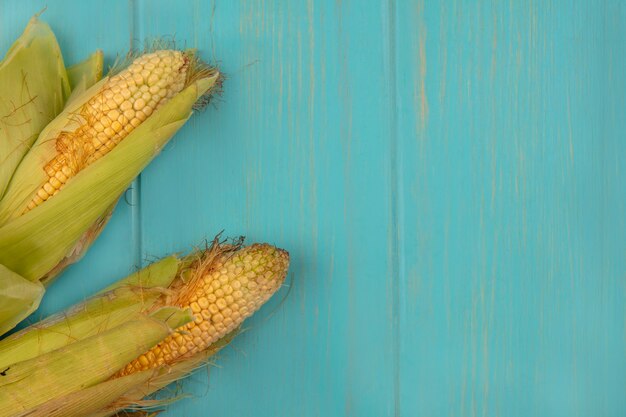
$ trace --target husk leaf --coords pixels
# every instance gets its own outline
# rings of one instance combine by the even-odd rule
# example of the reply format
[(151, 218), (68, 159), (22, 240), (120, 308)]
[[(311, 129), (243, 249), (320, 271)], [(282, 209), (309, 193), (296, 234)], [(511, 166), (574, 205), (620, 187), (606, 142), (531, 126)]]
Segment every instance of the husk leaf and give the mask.
[(174, 255), (171, 255), (151, 264), (144, 268), (115, 283), (101, 291), (101, 293), (107, 292), (125, 286), (138, 286), (144, 288), (162, 287), (167, 288), (174, 279), (181, 263), (180, 259)]
[[(135, 319), (140, 312), (151, 310), (156, 300), (161, 296), (163, 291), (175, 277), (179, 261), (174, 257), (168, 257), (124, 278), (96, 295), (60, 313), (51, 316), (0, 341), (0, 371), (14, 363), (20, 362), (57, 349), (115, 327), (127, 321)], [(31, 285), (35, 284), (25, 281)]]
[(109, 404), (115, 401), (130, 389), (138, 385), (146, 383), (155, 371), (149, 370), (120, 378), (105, 381), (91, 387), (56, 398), (18, 415), (17, 417), (54, 417), (85, 416), (98, 411)]
[(45, 291), (42, 283), (29, 281), (0, 264), (0, 335), (11, 329), (27, 316), (37, 309)]
[(66, 105), (68, 105), (72, 102), (72, 98), (76, 98), (81, 94), (99, 81), (100, 81), (103, 75), (103, 51), (98, 49), (84, 60), (67, 68), (67, 74), (70, 87), (72, 92), (68, 100)]
[(69, 84), (59, 45), (50, 27), (35, 16), (30, 21), (20, 38), (14, 43), (0, 64), (0, 90), (2, 94), (0, 98), (0, 198), (3, 194), (16, 168), (35, 140), (42, 129), (61, 111), (70, 92)]
[(86, 253), (88, 249), (93, 243), (102, 231), (112, 216), (114, 209), (119, 199), (119, 198), (106, 209), (102, 215), (98, 217), (94, 223), (82, 234), (73, 247), (57, 264), (40, 279), (40, 282), (46, 287), (69, 266), (74, 263), (79, 261)]
[(142, 315), (133, 320), (91, 337), (73, 343), (65, 347), (10, 366), (0, 378), (0, 417), (8, 417), (28, 410), (55, 398), (69, 394), (94, 385), (109, 378), (127, 363), (165, 338), (172, 330), (190, 321), (192, 317), (189, 311), (169, 307), (159, 310), (150, 316)]

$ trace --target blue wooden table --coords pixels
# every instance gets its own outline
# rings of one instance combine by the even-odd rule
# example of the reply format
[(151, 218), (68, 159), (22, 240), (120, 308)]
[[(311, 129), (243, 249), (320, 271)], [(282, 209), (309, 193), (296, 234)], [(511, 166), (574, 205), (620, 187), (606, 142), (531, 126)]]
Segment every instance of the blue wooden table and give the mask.
[(259, 313), (209, 370), (200, 370), (181, 387), (193, 397), (169, 406), (166, 416), (388, 416), (617, 417), (626, 415), (626, 4), (620, 0), (485, 1), (314, 1), (86, 1), (4, 0), (0, 5), (0, 43), (5, 51), (33, 14), (48, 6), (42, 17), (55, 29), (68, 63), (75, 63), (96, 48), (103, 48), (108, 62), (149, 36), (174, 36), (181, 46), (197, 47), (204, 58), (217, 63), (228, 76), (221, 102), (194, 117), (146, 170), (118, 206), (111, 223), (86, 257), (52, 286), (37, 316), (61, 309), (157, 257), (185, 250), (224, 229), (227, 236), (246, 235), (249, 241), (267, 241), (290, 250), (293, 261), (288, 286)]

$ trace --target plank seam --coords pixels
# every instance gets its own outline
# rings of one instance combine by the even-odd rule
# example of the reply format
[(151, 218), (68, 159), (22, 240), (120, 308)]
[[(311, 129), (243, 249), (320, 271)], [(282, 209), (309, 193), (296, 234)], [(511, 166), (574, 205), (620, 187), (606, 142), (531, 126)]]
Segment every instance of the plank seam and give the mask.
[(397, 417), (401, 416), (400, 381), (400, 340), (399, 317), (401, 259), (400, 254), (400, 230), (399, 225), (401, 220), (399, 209), (400, 188), (399, 161), (399, 151), (397, 101), (398, 93), (397, 77), (396, 24), (396, 7), (395, 0), (387, 0), (387, 45), (388, 51), (387, 64), (389, 77), (388, 86), (389, 90), (388, 117), (390, 140), (390, 213), (391, 217), (390, 228), (390, 259), (392, 287), (391, 292), (392, 337), (393, 395), (393, 415)]
[[(141, 195), (141, 172), (132, 183), (131, 190), (132, 201), (131, 212), (132, 235), (134, 250), (133, 257), (136, 268), (142, 268), (144, 263), (143, 256), (143, 241), (142, 218), (142, 213), (141, 206), (142, 202)], [(144, 36), (144, 29), (141, 23), (142, 7), (139, 0), (129, 0), (130, 28), (129, 50), (141, 48)]]

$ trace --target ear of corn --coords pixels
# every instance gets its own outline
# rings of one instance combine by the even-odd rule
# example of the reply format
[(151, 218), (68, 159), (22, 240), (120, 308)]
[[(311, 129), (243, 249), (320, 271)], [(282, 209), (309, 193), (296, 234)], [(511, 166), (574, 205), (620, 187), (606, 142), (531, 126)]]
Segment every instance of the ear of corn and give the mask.
[(49, 26), (33, 17), (22, 35), (12, 46), (0, 64), (0, 90), (2, 94), (0, 101), (0, 171), (0, 197), (3, 195), (15, 169), (37, 137), (39, 133), (63, 108), (65, 101), (69, 95), (70, 89), (61, 53), (55, 37)]
[(189, 282), (176, 293), (173, 304), (182, 308), (190, 308), (194, 314), (194, 320), (127, 366), (121, 374), (131, 373), (174, 362), (180, 357), (191, 356), (204, 350), (237, 328), (242, 321), (253, 313), (278, 289), (288, 265), (288, 255), (283, 251), (268, 245), (255, 244), (233, 253), (229, 250), (207, 257), (198, 259), (196, 264), (192, 267)]
[[(216, 242), (209, 249), (191, 254), (181, 260), (171, 257), (123, 280), (64, 314), (34, 325), (0, 342), (0, 362), (7, 371), (0, 379), (0, 417), (21, 413), (25, 416), (71, 415), (70, 410), (89, 410), (92, 416), (108, 416), (128, 407), (135, 409), (160, 403), (151, 401), (146, 402), (143, 398), (206, 363), (208, 358), (228, 343), (236, 334), (240, 324), (277, 290), (284, 279), (288, 266), (288, 253), (268, 245), (253, 245), (242, 249), (236, 245), (221, 245)], [(100, 302), (113, 294), (130, 303)], [(113, 323), (104, 324), (101, 318), (108, 313)], [(125, 315), (133, 301), (132, 296), (138, 308)], [(36, 352), (37, 340), (41, 341), (41, 352)], [(20, 347), (28, 353), (21, 356)], [(159, 351), (167, 351), (168, 355), (160, 355)], [(59, 331), (61, 336), (50, 336)]]
[[(0, 222), (5, 222), (18, 217), (42, 204), (55, 195), (80, 173), (115, 148), (123, 141), (130, 142), (137, 128), (157, 109), (170, 103), (185, 87), (191, 59), (183, 52), (173, 51), (159, 51), (141, 56), (125, 70), (116, 75), (107, 77), (97, 84), (84, 95), (77, 97), (65, 111), (41, 133), (33, 148), (18, 168), (7, 190), (6, 201), (0, 202)], [(188, 117), (191, 113), (187, 109), (170, 122)], [(207, 75), (214, 75), (215, 71), (207, 71)], [(159, 117), (155, 114), (153, 121)], [(193, 99), (193, 104), (199, 96)]]
[[(71, 252), (77, 241), (111, 205), (128, 186), (132, 180), (160, 150), (189, 117), (195, 101), (216, 83), (216, 75), (195, 82), (160, 108), (155, 114), (140, 125), (103, 158), (98, 159), (83, 169), (64, 185), (63, 190), (40, 206), (21, 215), (41, 186), (48, 181), (48, 175), (41, 167), (41, 161), (51, 160), (57, 152), (53, 141), (40, 140), (20, 165), (0, 206), (0, 215), (4, 222), (0, 229), (0, 262), (28, 279), (35, 280), (42, 277)], [(41, 133), (40, 137), (56, 136), (63, 131), (67, 120), (78, 107), (70, 106)], [(101, 88), (103, 80), (84, 94), (90, 96)]]
[(168, 256), (125, 278), (120, 280), (99, 292), (101, 294), (124, 287), (138, 287), (143, 289), (156, 287), (167, 288), (173, 281), (180, 266), (181, 260), (174, 256)]

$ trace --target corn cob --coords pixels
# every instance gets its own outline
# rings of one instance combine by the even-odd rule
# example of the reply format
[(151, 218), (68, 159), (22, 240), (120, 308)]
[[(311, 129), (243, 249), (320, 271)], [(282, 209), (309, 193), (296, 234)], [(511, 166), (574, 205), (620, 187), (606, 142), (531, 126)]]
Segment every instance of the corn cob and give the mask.
[(237, 328), (241, 322), (255, 312), (277, 289), (284, 278), (289, 262), (289, 253), (266, 244), (255, 244), (232, 254), (225, 252), (210, 260), (208, 267), (199, 262), (192, 282), (176, 295), (173, 305), (182, 308), (191, 308), (194, 319), (158, 345), (126, 366), (121, 375), (144, 370), (175, 361), (181, 357), (190, 356), (204, 350)]
[[(192, 254), (180, 261), (170, 257), (127, 279), (119, 282), (94, 298), (73, 308), (62, 316), (53, 317), (0, 341), (0, 364), (7, 369), (5, 377), (0, 378), (0, 417), (21, 413), (34, 416), (68, 416), (71, 410), (81, 410), (81, 415), (108, 416), (128, 407), (141, 407), (143, 397), (182, 377), (206, 362), (207, 358), (229, 342), (245, 318), (249, 317), (279, 288), (285, 277), (289, 261), (288, 253), (265, 243), (242, 248), (238, 245), (223, 245), (215, 242), (210, 248)], [(103, 358), (89, 362), (90, 351), (97, 351)], [(62, 389), (54, 388), (54, 378), (61, 378), (65, 384)], [(133, 338), (132, 344), (120, 339), (120, 335)], [(177, 330), (164, 331), (163, 324)], [(30, 374), (38, 374), (39, 378), (29, 378)], [(136, 350), (145, 345), (143, 352)]]
[(61, 132), (56, 139), (57, 155), (43, 167), (48, 177), (25, 208), (24, 212), (31, 210), (58, 193), (66, 182), (84, 168), (106, 154), (156, 110), (182, 90), (185, 85), (190, 60), (183, 52), (172, 50), (163, 50), (140, 56), (127, 69), (108, 79), (99, 92), (82, 106), (78, 114), (67, 122), (68, 129)]

